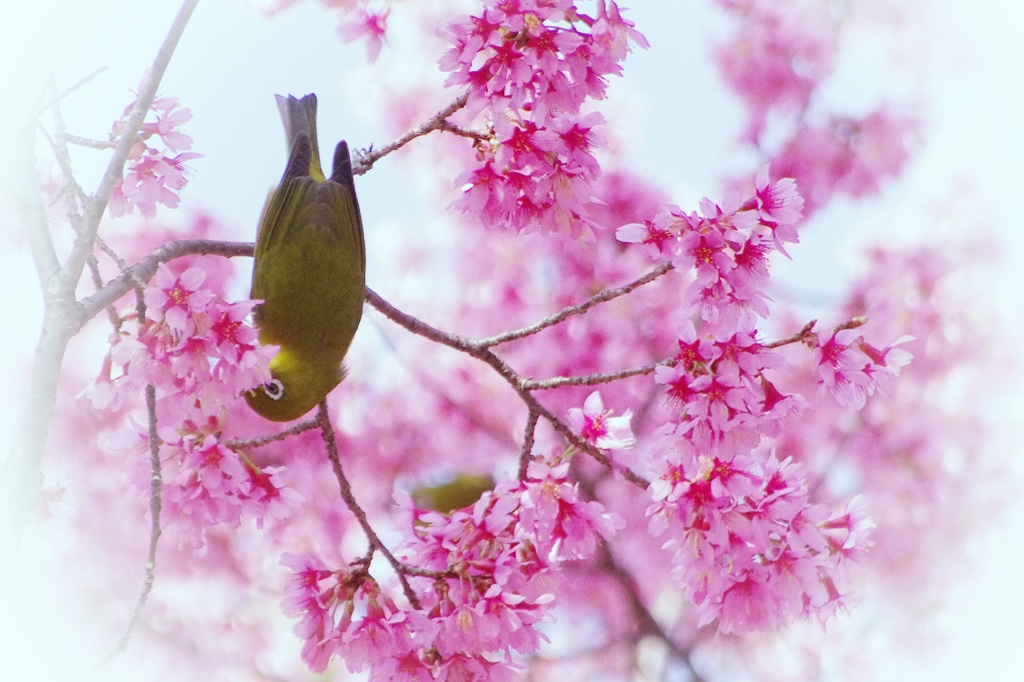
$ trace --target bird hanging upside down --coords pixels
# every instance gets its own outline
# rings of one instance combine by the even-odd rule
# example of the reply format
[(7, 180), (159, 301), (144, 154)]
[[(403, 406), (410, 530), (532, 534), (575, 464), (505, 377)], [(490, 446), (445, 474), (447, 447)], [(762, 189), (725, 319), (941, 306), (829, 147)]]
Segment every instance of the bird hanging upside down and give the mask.
[(289, 159), (280, 183), (269, 195), (258, 227), (250, 298), (264, 301), (253, 310), (261, 344), (281, 347), (270, 363), (272, 381), (245, 393), (245, 399), (255, 412), (272, 421), (289, 421), (301, 417), (318, 404), (347, 374), (342, 362), (361, 320), (365, 286), (365, 253), (363, 229), (355, 190), (348, 147), (342, 140), (335, 149), (331, 177), (326, 177), (321, 169), (316, 132), (317, 97), (311, 93), (302, 98), (276, 96), (288, 140)]

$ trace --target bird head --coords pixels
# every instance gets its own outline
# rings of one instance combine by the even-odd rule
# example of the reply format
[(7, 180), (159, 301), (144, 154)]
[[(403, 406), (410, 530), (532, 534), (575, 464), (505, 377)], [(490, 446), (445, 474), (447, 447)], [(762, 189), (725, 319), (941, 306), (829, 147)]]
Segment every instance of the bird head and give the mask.
[(251, 408), (266, 419), (282, 422), (298, 419), (316, 406), (323, 396), (330, 392), (341, 381), (345, 374), (344, 370), (329, 360), (325, 363), (323, 358), (301, 358), (282, 347), (269, 363), (272, 379), (268, 382), (243, 394)]

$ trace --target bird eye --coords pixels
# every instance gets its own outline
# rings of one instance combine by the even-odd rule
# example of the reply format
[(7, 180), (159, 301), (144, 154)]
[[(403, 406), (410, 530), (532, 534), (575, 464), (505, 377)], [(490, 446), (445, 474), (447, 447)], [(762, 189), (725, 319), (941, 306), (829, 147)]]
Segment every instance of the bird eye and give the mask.
[(284, 396), (285, 390), (283, 383), (278, 379), (273, 379), (272, 381), (263, 385), (262, 388), (266, 395), (275, 401), (280, 399)]

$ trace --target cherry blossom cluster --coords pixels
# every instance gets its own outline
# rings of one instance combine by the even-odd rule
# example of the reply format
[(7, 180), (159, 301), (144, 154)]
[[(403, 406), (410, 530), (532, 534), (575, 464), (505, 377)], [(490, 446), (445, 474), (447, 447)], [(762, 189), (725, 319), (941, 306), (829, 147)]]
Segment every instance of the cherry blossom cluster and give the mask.
[[(415, 568), (414, 575), (431, 579), (417, 594), (419, 605), (401, 607), (378, 586), (362, 560), (342, 570), (330, 570), (312, 556), (285, 555), (282, 562), (293, 571), (283, 605), (286, 615), (300, 618), (293, 631), (304, 640), (302, 657), (314, 671), (323, 671), (331, 657), (337, 654), (353, 672), (369, 668), (369, 680), (386, 680), (399, 673), (406, 679), (513, 679), (517, 667), (511, 655), (535, 653), (544, 637), (535, 627), (546, 620), (555, 599), (545, 574), (565, 561), (592, 558), (599, 538), (610, 539), (623, 522), (596, 501), (583, 498), (578, 485), (568, 481), (572, 449), (548, 459), (533, 457), (524, 480), (504, 479), (471, 506), (448, 514), (418, 509), (407, 500), (410, 522), (401, 559)], [(628, 447), (632, 441), (628, 415), (614, 416), (600, 408), (600, 395), (587, 406), (591, 413), (601, 412), (588, 433), (609, 448)]]
[(856, 198), (870, 196), (878, 192), (886, 179), (897, 177), (910, 157), (910, 148), (917, 137), (918, 121), (886, 106), (863, 116), (832, 116), (805, 125), (783, 145), (773, 158), (773, 167), (779, 172), (798, 180), (806, 195), (806, 213), (812, 213), (836, 195), (844, 195)]
[(147, 384), (153, 384), (162, 398), (176, 397), (179, 412), (189, 416), (216, 416), (224, 404), (233, 401), (240, 392), (268, 382), (270, 378), (268, 363), (276, 348), (258, 344), (256, 331), (247, 320), (257, 301), (225, 302), (212, 291), (202, 286), (207, 275), (201, 268), (191, 267), (180, 273), (161, 263), (154, 278), (154, 284), (144, 290), (145, 319), (137, 322), (132, 333), (121, 332), (110, 350), (113, 363), (122, 366), (123, 374), (109, 382), (107, 390), (96, 385), (93, 390), (94, 400), (117, 399), (116, 394), (127, 389), (138, 392)]
[[(671, 261), (675, 269), (692, 275), (682, 304), (676, 357), (654, 368), (654, 382), (663, 385), (672, 412), (657, 433), (667, 444), (666, 457), (654, 461), (655, 479), (650, 488), (655, 503), (648, 509), (654, 530), (673, 529), (665, 548), (673, 552), (674, 578), (699, 608), (703, 623), (717, 619), (723, 632), (770, 628), (809, 613), (831, 614), (843, 601), (837, 572), (846, 553), (827, 549), (833, 540), (822, 524), (837, 524), (828, 506), (814, 505), (807, 495), (803, 469), (786, 458), (780, 463), (766, 440), (780, 436), (783, 421), (803, 411), (809, 402), (800, 394), (780, 392), (768, 375), (784, 363), (775, 348), (758, 340), (757, 317), (767, 317), (768, 255), (774, 250), (786, 255), (784, 244), (796, 242), (803, 201), (792, 178), (769, 182), (767, 166), (756, 175), (754, 196), (726, 210), (704, 198), (700, 215), (672, 208), (643, 223), (629, 223), (616, 230), (620, 241), (638, 244), (653, 259)], [(911, 356), (898, 346), (910, 340), (904, 336), (880, 350), (866, 340), (860, 330), (865, 320), (858, 318), (830, 332), (815, 333), (812, 324), (788, 342), (805, 344), (817, 368), (819, 393), (831, 394), (840, 405), (860, 410), (869, 394), (885, 390)], [(846, 528), (852, 547), (862, 548), (865, 521)]]
[(715, 57), (724, 80), (746, 103), (749, 120), (744, 136), (748, 141), (756, 141), (765, 130), (770, 114), (780, 114), (791, 117), (806, 109), (816, 88), (832, 71), (836, 55), (835, 18), (826, 3), (798, 0), (782, 6), (766, 0), (717, 0), (718, 4), (741, 17), (735, 24), (737, 34), (719, 45)]
[(339, 31), (341, 38), (346, 41), (365, 40), (368, 60), (372, 63), (378, 58), (386, 38), (387, 28), (387, 21), (390, 14), (390, 7), (376, 8), (370, 8), (359, 2), (358, 5), (350, 14), (344, 15)]
[(726, 335), (720, 330), (699, 337), (692, 321), (683, 322), (679, 336), (679, 350), (673, 365), (662, 365), (655, 369), (654, 381), (665, 386), (666, 395), (674, 410), (673, 419), (662, 428), (678, 437), (686, 439), (703, 452), (755, 447), (762, 436), (777, 435), (780, 421), (804, 407), (800, 396), (781, 394), (764, 374), (765, 370), (779, 364), (777, 355), (758, 341), (752, 318), (748, 316), (742, 328)]
[[(229, 529), (237, 529), (244, 518), (252, 518), (260, 528), (266, 518), (283, 518), (296, 503), (296, 494), (286, 486), (281, 474), (283, 467), (258, 467), (242, 453), (227, 446), (220, 439), (222, 423), (211, 416), (204, 424), (196, 424), (187, 420), (178, 426), (162, 425), (159, 429), (164, 484), (161, 497), (169, 512), (168, 516), (181, 528), (180, 537), (200, 553), (206, 550), (207, 530), (219, 524)], [(149, 480), (139, 480), (140, 487), (145, 487)]]
[[(116, 217), (129, 214), (136, 209), (145, 218), (155, 217), (157, 203), (171, 208), (177, 208), (180, 198), (177, 193), (188, 183), (187, 161), (202, 157), (199, 153), (189, 152), (193, 139), (177, 129), (192, 119), (191, 111), (180, 106), (177, 98), (154, 99), (150, 109), (156, 116), (156, 120), (143, 123), (127, 159), (124, 176), (112, 193), (109, 205), (110, 216)], [(133, 101), (125, 109), (121, 118), (113, 126), (112, 137), (121, 136), (128, 115), (135, 106)], [(154, 140), (159, 140), (160, 145), (152, 146)]]
[(773, 452), (720, 457), (701, 454), (685, 439), (674, 439), (661, 462), (663, 473), (650, 487), (654, 501), (648, 511), (653, 534), (670, 533), (664, 547), (673, 553), (673, 580), (698, 608), (702, 625), (716, 620), (721, 632), (746, 632), (772, 629), (798, 618), (815, 615), (824, 620), (843, 605), (846, 562), (866, 550), (871, 525), (857, 497), (840, 513), (834, 513), (827, 505), (811, 503), (801, 467), (788, 459), (779, 462)]
[(389, 679), (399, 673), (402, 679), (424, 679), (425, 665), (414, 653), (429, 646), (429, 620), (413, 610), (401, 609), (382, 591), (363, 565), (358, 563), (340, 570), (331, 570), (312, 555), (285, 553), (281, 563), (293, 572), (285, 591), (282, 607), (286, 615), (302, 619), (294, 627), (295, 633), (303, 640), (302, 657), (314, 672), (324, 671), (332, 655), (341, 654), (350, 670), (361, 670), (371, 661), (377, 664), (371, 679)]
[[(205, 541), (205, 529), (218, 521), (236, 528), (244, 513), (261, 521), (264, 516), (280, 514), (284, 507), (278, 467), (260, 468), (218, 440), (227, 406), (237, 400), (240, 393), (270, 380), (268, 363), (275, 349), (258, 344), (255, 329), (246, 321), (256, 301), (226, 302), (203, 285), (208, 273), (194, 266), (179, 272), (162, 263), (155, 276), (153, 285), (144, 290), (145, 319), (119, 334), (112, 345), (109, 364), (121, 368), (121, 375), (101, 377), (90, 387), (89, 396), (97, 407), (117, 408), (141, 393), (146, 384), (155, 387), (162, 464), (165, 468), (164, 500), (176, 511), (171, 517), (191, 527), (190, 540), (199, 548)], [(140, 425), (130, 437), (138, 451), (148, 449), (149, 429)], [(139, 485), (148, 490), (148, 476), (139, 476)]]
[(766, 165), (757, 173), (754, 196), (740, 204), (725, 209), (705, 198), (701, 203), (701, 215), (695, 212), (685, 213), (677, 207), (670, 207), (644, 223), (631, 223), (618, 228), (616, 235), (621, 242), (641, 244), (652, 260), (671, 260), (677, 271), (696, 273), (683, 306), (696, 308), (703, 320), (713, 324), (735, 325), (740, 312), (751, 311), (762, 317), (768, 317), (767, 297), (763, 288), (768, 279), (768, 257), (774, 249), (786, 255), (784, 244), (797, 242), (796, 225), (800, 219), (803, 201), (792, 179), (785, 178), (769, 183), (769, 170)]
[(581, 13), (573, 0), (488, 0), (480, 13), (450, 23), (446, 36), (453, 46), (440, 60), (441, 69), (450, 72), (446, 85), (464, 87), (467, 94), (466, 113), (471, 117), (485, 111), (490, 134), (476, 143), (478, 166), (455, 179), (463, 193), (452, 205), (460, 211), (478, 216), (485, 225), (511, 228), (517, 231), (551, 231), (578, 234), (590, 231), (582, 206), (593, 198), (589, 188), (600, 170), (592, 152), (599, 142), (595, 128), (604, 121), (598, 113), (580, 115), (585, 100), (605, 97), (608, 75), (618, 75), (631, 43), (646, 48), (647, 42), (628, 20), (623, 19), (615, 1), (597, 0), (594, 17)]
[(914, 337), (904, 335), (880, 351), (866, 341), (857, 329), (841, 329), (828, 333), (820, 333), (811, 341), (820, 376), (820, 390), (830, 392), (840, 405), (858, 410), (864, 407), (867, 397), (878, 391), (884, 392), (890, 387), (900, 368), (907, 365), (912, 358), (911, 353), (897, 346), (910, 342)]

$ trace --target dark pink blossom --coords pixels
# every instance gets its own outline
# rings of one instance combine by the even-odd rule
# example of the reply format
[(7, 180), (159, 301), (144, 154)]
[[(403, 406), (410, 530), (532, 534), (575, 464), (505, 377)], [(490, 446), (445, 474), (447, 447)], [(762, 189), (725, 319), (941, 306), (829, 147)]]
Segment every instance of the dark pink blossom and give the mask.
[(615, 2), (599, 1), (597, 19), (579, 12), (572, 1), (509, 2), (488, 0), (478, 14), (454, 21), (447, 27), (446, 37), (453, 47), (440, 58), (441, 69), (450, 72), (445, 84), (467, 88), (466, 115), (485, 114), (494, 136), (477, 144), (480, 167), (461, 176), (455, 184), (463, 192), (452, 207), (481, 219), (484, 224), (510, 228), (518, 232), (541, 230), (588, 236), (591, 231), (583, 207), (593, 199), (589, 190), (600, 170), (593, 153), (600, 141), (594, 129), (604, 121), (598, 113), (580, 114), (584, 100), (604, 98), (607, 75), (618, 74), (630, 42), (645, 47), (647, 42), (621, 14)]

